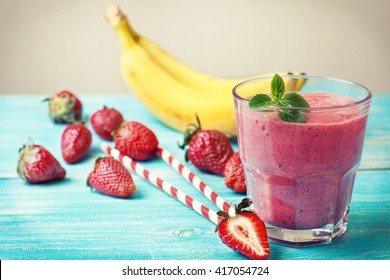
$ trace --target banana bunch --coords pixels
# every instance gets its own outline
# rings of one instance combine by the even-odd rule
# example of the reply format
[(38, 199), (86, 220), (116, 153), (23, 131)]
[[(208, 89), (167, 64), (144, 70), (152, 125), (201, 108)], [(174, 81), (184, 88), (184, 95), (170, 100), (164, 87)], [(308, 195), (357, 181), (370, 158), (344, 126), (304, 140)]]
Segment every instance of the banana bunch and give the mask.
[[(235, 136), (236, 132), (232, 91), (233, 87), (246, 79), (229, 80), (212, 77), (196, 70), (179, 61), (150, 40), (138, 34), (130, 25), (126, 17), (116, 5), (109, 7), (105, 17), (114, 30), (119, 40), (121, 48), (121, 70), (124, 80), (131, 90), (150, 112), (163, 123), (170, 127), (179, 131), (184, 131), (189, 123), (196, 123), (196, 114), (202, 123), (202, 129), (218, 129), (230, 137)], [(298, 90), (300, 85), (289, 85), (291, 89)], [(261, 76), (271, 76), (274, 74), (267, 74)], [(270, 87), (265, 82), (264, 87)], [(263, 91), (259, 87), (259, 92)]]

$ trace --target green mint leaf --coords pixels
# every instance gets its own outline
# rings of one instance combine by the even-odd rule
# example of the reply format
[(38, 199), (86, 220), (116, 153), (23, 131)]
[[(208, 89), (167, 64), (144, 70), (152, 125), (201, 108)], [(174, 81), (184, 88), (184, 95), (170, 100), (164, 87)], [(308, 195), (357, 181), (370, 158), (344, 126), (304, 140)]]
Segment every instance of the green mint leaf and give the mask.
[(271, 84), (271, 91), (272, 95), (275, 100), (280, 99), (283, 95), (285, 91), (285, 85), (283, 79), (277, 74), (275, 74), (272, 79)]
[(272, 79), (271, 84), (271, 88), (272, 98), (265, 94), (258, 94), (252, 97), (249, 102), (249, 107), (253, 109), (257, 109), (262, 108), (269, 106), (277, 106), (283, 108), (269, 108), (279, 111), (278, 117), (282, 120), (287, 122), (304, 123), (306, 122), (305, 118), (301, 111), (304, 111), (290, 108), (290, 107), (303, 108), (308, 108), (310, 107), (309, 103), (305, 100), (303, 96), (295, 92), (289, 92), (285, 93), (285, 85), (283, 79), (277, 74), (275, 74)]
[(286, 122), (305, 123), (306, 121), (304, 116), (300, 111), (296, 110), (284, 110), (280, 112), (279, 113), (279, 118)]
[(275, 100), (275, 104), (278, 106), (283, 107), (288, 107), (290, 103), (289, 102), (288, 100), (282, 99), (278, 99), (280, 100)]
[(303, 96), (297, 93), (293, 92), (289, 92), (284, 94), (284, 100), (288, 101), (289, 105), (290, 105), (293, 107), (305, 108), (309, 108), (310, 107), (309, 103), (305, 100)]
[(251, 98), (249, 102), (249, 107), (252, 108), (258, 108), (272, 105), (274, 104), (272, 100), (268, 95), (264, 94), (257, 94)]

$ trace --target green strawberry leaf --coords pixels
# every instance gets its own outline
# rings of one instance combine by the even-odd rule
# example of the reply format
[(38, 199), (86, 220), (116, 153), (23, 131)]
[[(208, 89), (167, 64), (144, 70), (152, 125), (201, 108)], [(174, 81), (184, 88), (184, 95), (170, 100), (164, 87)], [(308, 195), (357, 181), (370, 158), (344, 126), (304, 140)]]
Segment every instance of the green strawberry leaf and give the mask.
[(250, 207), (250, 206), (252, 202), (249, 198), (245, 198), (235, 207), (236, 213), (242, 212), (241, 211), (242, 209)]

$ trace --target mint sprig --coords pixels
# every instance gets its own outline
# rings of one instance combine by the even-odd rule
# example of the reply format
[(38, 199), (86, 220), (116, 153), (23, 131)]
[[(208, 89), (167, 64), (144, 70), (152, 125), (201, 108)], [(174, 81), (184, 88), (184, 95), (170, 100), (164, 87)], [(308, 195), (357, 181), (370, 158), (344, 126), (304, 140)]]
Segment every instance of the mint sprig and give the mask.
[(304, 116), (300, 109), (288, 109), (288, 107), (303, 108), (308, 108), (310, 107), (309, 103), (305, 100), (303, 96), (295, 92), (285, 92), (285, 85), (283, 79), (277, 74), (275, 74), (272, 79), (271, 84), (271, 90), (272, 98), (266, 94), (257, 94), (250, 99), (249, 103), (249, 107), (253, 109), (262, 109), (273, 106), (278, 108), (274, 109), (279, 112), (278, 115), (281, 120), (288, 122), (305, 123), (306, 121)]

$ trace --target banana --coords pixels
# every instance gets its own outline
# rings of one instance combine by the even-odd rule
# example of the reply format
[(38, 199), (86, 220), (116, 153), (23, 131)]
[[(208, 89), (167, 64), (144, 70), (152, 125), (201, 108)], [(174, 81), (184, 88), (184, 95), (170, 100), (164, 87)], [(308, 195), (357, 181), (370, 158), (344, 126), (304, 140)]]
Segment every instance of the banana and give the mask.
[[(246, 80), (261, 77), (273, 76), (275, 73), (269, 73), (248, 78), (248, 77), (240, 79), (224, 79), (211, 76), (196, 70), (190, 67), (173, 56), (163, 49), (157, 44), (151, 40), (137, 33), (128, 22), (127, 30), (138, 44), (146, 51), (154, 62), (180, 81), (193, 87), (196, 88), (224, 95), (228, 92), (231, 93), (234, 86)], [(286, 82), (286, 89), (289, 91), (295, 91), (299, 89), (301, 85), (299, 86), (294, 83), (298, 80), (290, 80)], [(116, 5), (111, 7), (111, 12), (124, 16)], [(279, 72), (280, 75), (295, 74), (299, 73), (285, 72)], [(261, 91), (260, 87), (259, 91)]]
[[(231, 93), (233, 87), (246, 79), (238, 79), (230, 80), (213, 77), (198, 71), (194, 69), (183, 63), (168, 53), (152, 41), (144, 37), (139, 36), (137, 42), (151, 57), (159, 66), (163, 68), (172, 75), (180, 81), (200, 90), (207, 90), (211, 92), (216, 91), (214, 92), (225, 94), (224, 92), (228, 92)], [(273, 74), (269, 74), (270, 76)]]
[(230, 94), (223, 98), (217, 98), (208, 92), (192, 88), (180, 82), (152, 61), (147, 53), (135, 41), (128, 29), (127, 19), (116, 20), (113, 27), (119, 39), (122, 50), (121, 59), (121, 70), (124, 79), (133, 92), (149, 111), (164, 123), (173, 128), (180, 131), (184, 131), (189, 123), (195, 123), (196, 119), (195, 115), (197, 113), (202, 122), (202, 127), (206, 129), (218, 128), (229, 136), (235, 136), (235, 125), (232, 98)]
[[(212, 77), (193, 69), (175, 58), (151, 41), (141, 36), (132, 29), (126, 17), (117, 6), (111, 6), (106, 13), (106, 18), (118, 37), (121, 47), (121, 72), (126, 83), (136, 96), (153, 115), (165, 124), (177, 130), (184, 131), (188, 124), (196, 122), (196, 113), (202, 122), (202, 129), (218, 129), (230, 137), (236, 135), (232, 90), (235, 85), (247, 79), (237, 80), (229, 80)], [(286, 82), (286, 90), (296, 90), (296, 80), (290, 78)], [(264, 83), (264, 88), (269, 87), (269, 83)], [(259, 87), (259, 92), (263, 91)]]

